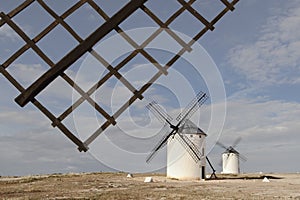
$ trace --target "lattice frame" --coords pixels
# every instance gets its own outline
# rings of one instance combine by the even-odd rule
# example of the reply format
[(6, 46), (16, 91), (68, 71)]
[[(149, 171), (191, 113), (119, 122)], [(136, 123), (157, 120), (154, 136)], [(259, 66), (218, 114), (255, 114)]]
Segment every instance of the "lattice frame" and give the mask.
[[(195, 0), (186, 1), (182, 0), (177, 0), (181, 7), (175, 12), (164, 22), (148, 8), (145, 4), (148, 0), (132, 0), (122, 8), (113, 16), (109, 17), (94, 0), (80, 0), (60, 15), (53, 10), (42, 0), (27, 0), (7, 14), (0, 12), (0, 27), (7, 23), (26, 43), (5, 61), (0, 67), (1, 74), (21, 93), (15, 100), (22, 107), (30, 102), (51, 120), (53, 126), (58, 128), (72, 141), (77, 145), (80, 151), (87, 151), (90, 144), (105, 130), (111, 125), (115, 125), (118, 117), (133, 103), (138, 99), (143, 99), (143, 93), (162, 75), (167, 75), (170, 67), (186, 52), (192, 51), (193, 44), (197, 41), (209, 30), (214, 30), (214, 25), (229, 11), (233, 11), (235, 6), (239, 0), (234, 0), (230, 2), (227, 0), (220, 0), (224, 5), (224, 9), (210, 21), (206, 19), (196, 10), (191, 5), (197, 1)], [(36, 96), (59, 76), (82, 96), (70, 106), (60, 115), (56, 116), (37, 100)], [(108, 69), (108, 73), (96, 83), (86, 92), (76, 84), (74, 80), (64, 72), (70, 66), (86, 52), (89, 52), (100, 63)], [(64, 125), (63, 120), (73, 112), (77, 108), (84, 102), (88, 102), (95, 110), (104, 117), (106, 121), (83, 142)], [(29, 49), (31, 49), (51, 68), (27, 88), (24, 88), (7, 70), (13, 62)], [(110, 115), (94, 100), (90, 96), (107, 81), (112, 76), (116, 77), (125, 87), (132, 92), (131, 98), (127, 101), (114, 113)], [(55, 64), (37, 45), (38, 42), (52, 31), (59, 23), (79, 44), (59, 61)], [(32, 4), (34, 2), (38, 2), (41, 7), (51, 15), (54, 21), (32, 39), (13, 21), (13, 18)], [(103, 57), (97, 52), (93, 48), (95, 44), (108, 34), (111, 30), (115, 30), (135, 49), (124, 59), (114, 67)], [(98, 29), (85, 39), (81, 38), (77, 32), (64, 20), (85, 4), (89, 4), (105, 21)], [(140, 45), (118, 26), (137, 9), (141, 10), (155, 22), (160, 27), (153, 33)], [(152, 78), (138, 90), (118, 71), (123, 67), (137, 55), (141, 55), (158, 70)], [(155, 58), (145, 51), (146, 46), (163, 32), (165, 32), (170, 36), (182, 47), (164, 66), (160, 65)], [(185, 11), (187, 11), (203, 24), (204, 28), (199, 31), (189, 42), (185, 42), (182, 38), (169, 28), (170, 24)]]

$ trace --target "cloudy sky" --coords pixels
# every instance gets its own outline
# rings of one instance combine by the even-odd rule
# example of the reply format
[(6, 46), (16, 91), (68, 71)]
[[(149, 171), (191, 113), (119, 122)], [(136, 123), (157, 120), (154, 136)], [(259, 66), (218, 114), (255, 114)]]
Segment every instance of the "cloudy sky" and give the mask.
[[(248, 159), (241, 167), (243, 172), (300, 172), (299, 156), (300, 126), (300, 96), (298, 92), (300, 84), (300, 49), (300, 2), (291, 0), (283, 2), (271, 0), (242, 0), (237, 4), (235, 12), (229, 13), (215, 25), (216, 29), (212, 32), (208, 32), (199, 41), (203, 49), (195, 47), (184, 59), (180, 59), (170, 70), (168, 76), (163, 77), (145, 93), (146, 98), (153, 98), (160, 102), (169, 114), (175, 117), (194, 95), (193, 91), (204, 90), (211, 97), (200, 110), (201, 117), (197, 112), (192, 120), (208, 134), (208, 154), (218, 171), (222, 170), (219, 164), (223, 149), (213, 144), (218, 140), (229, 146), (239, 137), (243, 138), (236, 148)], [(146, 108), (147, 100), (138, 101), (117, 120), (117, 126), (109, 128), (96, 140), (91, 144), (89, 153), (79, 153), (74, 144), (65, 137), (57, 128), (53, 128), (50, 121), (33, 106), (29, 104), (22, 108), (15, 103), (14, 98), (20, 94), (4, 77), (0, 75), (0, 175), (19, 175), (49, 173), (117, 170), (118, 171), (143, 171), (161, 169), (165, 166), (165, 148), (147, 167), (144, 161), (150, 150), (168, 129), (161, 131), (162, 126)], [(63, 79), (59, 78), (36, 98), (58, 117), (78, 96)], [(85, 141), (103, 122), (103, 117), (95, 113), (90, 105), (85, 102), (63, 121), (67, 127)], [(32, 50), (28, 50), (7, 69), (25, 88), (49, 68)], [(61, 26), (57, 26), (50, 34), (36, 44), (44, 51), (54, 63), (58, 62), (63, 56), (79, 43)], [(87, 91), (107, 70), (102, 66), (97, 65), (95, 59), (88, 55), (84, 55), (65, 72)], [(32, 39), (55, 20), (35, 2), (23, 12), (12, 19)], [(91, 97), (112, 115), (132, 93), (114, 78), (109, 81), (96, 91)], [(84, 39), (105, 21), (86, 3), (80, 9), (64, 20)], [(119, 71), (138, 89), (158, 70), (142, 56), (139, 56)], [(156, 29), (144, 27), (158, 27), (155, 22), (139, 10), (119, 26), (139, 43)], [(97, 51), (115, 66), (134, 48), (111, 32), (106, 40), (98, 44)], [(25, 43), (7, 24), (0, 27), (0, 59), (1, 65)], [(170, 24), (170, 28), (183, 37), (185, 41), (194, 36), (203, 26), (186, 11), (177, 20)], [(169, 43), (165, 35), (152, 48), (159, 46), (159, 50), (149, 49), (149, 53), (163, 65), (177, 52), (178, 45), (175, 41)], [(177, 1), (163, 2), (152, 0), (145, 5), (164, 21), (180, 7)], [(224, 6), (217, 1), (198, 0), (193, 7), (198, 10), (211, 20)], [(95, 1), (110, 17), (128, 1)], [(60, 15), (77, 1), (44, 1)], [(14, 1), (0, 0), (0, 12), (8, 13), (23, 1)], [(226, 99), (221, 91), (225, 87)], [(194, 62), (200, 64), (207, 67), (198, 67)], [(227, 112), (224, 116), (224, 106)]]

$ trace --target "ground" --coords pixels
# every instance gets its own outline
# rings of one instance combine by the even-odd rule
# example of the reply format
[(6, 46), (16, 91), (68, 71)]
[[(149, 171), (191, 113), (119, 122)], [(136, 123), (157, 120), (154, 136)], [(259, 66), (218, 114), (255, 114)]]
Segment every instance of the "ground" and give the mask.
[[(3, 199), (136, 199), (198, 199), (300, 199), (300, 174), (245, 174), (238, 176), (226, 176), (218, 175), (219, 180), (193, 181), (182, 181), (171, 179), (167, 179), (164, 175), (154, 174), (133, 174), (133, 178), (127, 178), (127, 173), (83, 173), (79, 174), (59, 174), (19, 177), (0, 177), (0, 198)], [(154, 179), (152, 183), (144, 183), (145, 178), (150, 176)], [(266, 176), (269, 177), (270, 182), (262, 182), (262, 178)]]

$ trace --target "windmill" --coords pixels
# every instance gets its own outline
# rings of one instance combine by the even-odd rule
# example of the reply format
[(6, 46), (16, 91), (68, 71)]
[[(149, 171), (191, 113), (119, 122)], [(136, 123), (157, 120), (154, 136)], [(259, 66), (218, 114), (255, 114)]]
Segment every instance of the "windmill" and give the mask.
[(241, 155), (235, 148), (241, 140), (241, 137), (240, 137), (236, 139), (231, 146), (226, 146), (220, 142), (217, 142), (217, 144), (221, 147), (225, 149), (225, 152), (222, 153), (222, 169), (223, 167), (222, 173), (227, 174), (239, 174), (240, 172), (240, 160), (245, 161), (247, 160), (245, 156)]
[(178, 123), (175, 125), (171, 123), (172, 117), (165, 112), (157, 103), (158, 102), (153, 101), (146, 106), (162, 123), (169, 126), (172, 130), (166, 133), (153, 149), (146, 159), (146, 162), (149, 163), (158, 151), (167, 144), (167, 177), (171, 178), (184, 179), (205, 179), (205, 169), (206, 159), (213, 170), (213, 175), (215, 175), (215, 171), (208, 159), (205, 155), (205, 140), (206, 134), (192, 122), (189, 119), (200, 107), (208, 98), (207, 93), (199, 92), (196, 96), (188, 105), (178, 116), (176, 119)]

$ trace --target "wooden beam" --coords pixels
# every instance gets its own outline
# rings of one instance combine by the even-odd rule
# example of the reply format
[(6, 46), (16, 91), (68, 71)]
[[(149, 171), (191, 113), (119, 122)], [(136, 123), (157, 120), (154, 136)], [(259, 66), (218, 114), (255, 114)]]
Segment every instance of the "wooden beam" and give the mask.
[(214, 30), (214, 26), (210, 23), (201, 15), (192, 7), (185, 1), (183, 0), (178, 0), (179, 3), (183, 6), (193, 15), (207, 27), (212, 31)]
[[(68, 129), (64, 124), (57, 120), (55, 116), (45, 107), (36, 99), (35, 98), (30, 101), (41, 111), (41, 112), (49, 118), (52, 122), (57, 124), (57, 126), (71, 141), (77, 145), (79, 150), (84, 152), (88, 151), (88, 147), (78, 138), (73, 134)], [(19, 90), (20, 92), (24, 91), (24, 89), (15, 78), (8, 73), (2, 65), (0, 65), (0, 72), (11, 84), (15, 86), (15, 88)]]
[(226, 0), (221, 0), (223, 4), (224, 4), (232, 11), (235, 9), (233, 5)]
[[(7, 14), (9, 18), (11, 18), (18, 14), (34, 2), (36, 0), (27, 0), (25, 1), (20, 5), (16, 8)], [(0, 20), (0, 28), (5, 22), (5, 20), (1, 19)]]
[(50, 69), (45, 73), (37, 80), (16, 98), (15, 100), (19, 105), (23, 107), (45, 88), (63, 72), (85, 53), (91, 49), (96, 43), (104, 37), (117, 26), (144, 4), (148, 0), (132, 0), (126, 5), (118, 12), (102, 25), (94, 32), (81, 43), (60, 60), (55, 66)]
[(164, 23), (149, 9), (145, 6), (144, 5), (140, 8), (150, 17), (162, 28), (174, 39), (182, 46), (185, 47), (190, 53), (192, 50), (193, 49), (189, 46), (173, 31)]

